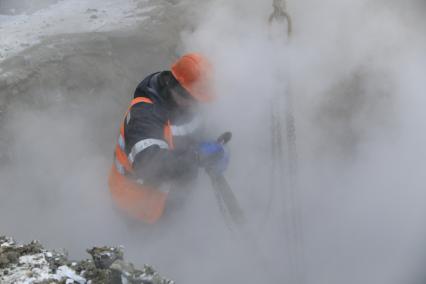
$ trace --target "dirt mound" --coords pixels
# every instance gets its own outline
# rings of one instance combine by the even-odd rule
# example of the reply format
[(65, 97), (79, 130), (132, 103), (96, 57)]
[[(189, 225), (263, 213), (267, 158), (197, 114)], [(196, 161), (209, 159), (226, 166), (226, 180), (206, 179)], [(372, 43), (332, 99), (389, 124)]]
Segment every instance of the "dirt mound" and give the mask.
[(53, 283), (77, 283), (81, 284), (88, 283), (116, 283), (173, 284), (174, 282), (168, 279), (161, 277), (152, 267), (145, 265), (143, 269), (137, 269), (130, 263), (124, 261), (122, 247), (95, 247), (86, 251), (91, 255), (91, 259), (79, 261), (69, 261), (66, 251), (45, 250), (40, 243), (36, 241), (23, 245), (17, 244), (12, 238), (4, 237), (0, 237), (0, 283), (32, 283), (36, 284)]

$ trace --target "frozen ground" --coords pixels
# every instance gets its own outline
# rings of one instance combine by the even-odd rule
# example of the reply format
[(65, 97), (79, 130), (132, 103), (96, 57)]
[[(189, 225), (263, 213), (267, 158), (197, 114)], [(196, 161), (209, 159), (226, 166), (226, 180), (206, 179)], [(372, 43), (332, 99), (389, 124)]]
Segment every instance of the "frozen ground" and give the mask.
[(155, 9), (158, 5), (155, 1), (141, 0), (128, 0), (120, 1), (112, 0), (96, 1), (74, 0), (67, 0), (65, 1), (59, 1), (30, 14), (23, 13), (16, 15), (0, 15), (0, 29), (1, 33), (0, 50), (0, 62), (40, 42), (44, 38), (59, 34), (65, 34), (95, 32), (101, 32), (115, 30), (125, 31), (127, 28), (131, 28), (149, 18), (149, 12)]
[(174, 282), (162, 277), (151, 267), (146, 265), (142, 270), (138, 270), (130, 263), (125, 262), (123, 256), (122, 248), (118, 247), (95, 247), (86, 251), (91, 255), (91, 259), (76, 261), (69, 260), (65, 250), (58, 251), (45, 249), (39, 242), (35, 241), (25, 245), (16, 243), (12, 238), (0, 236), (0, 283), (27, 284), (52, 283), (83, 284), (89, 283), (98, 284), (138, 284), (142, 283), (147, 284), (173, 284)]
[(19, 1), (11, 0), (2, 0), (0, 3), (0, 15), (13, 15), (25, 13), (26, 14), (30, 14), (47, 7), (59, 1), (57, 0), (23, 0)]

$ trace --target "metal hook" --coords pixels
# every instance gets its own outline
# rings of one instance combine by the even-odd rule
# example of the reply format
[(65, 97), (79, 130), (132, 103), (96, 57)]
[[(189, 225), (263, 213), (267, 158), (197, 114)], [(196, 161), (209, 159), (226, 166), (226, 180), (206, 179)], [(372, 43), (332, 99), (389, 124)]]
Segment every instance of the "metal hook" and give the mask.
[(287, 23), (287, 35), (290, 36), (292, 32), (292, 21), (290, 16), (288, 12), (287, 11), (287, 6), (285, 1), (283, 0), (273, 0), (272, 7), (273, 5), (274, 10), (270, 16), (269, 19), (269, 23), (271, 24), (275, 21), (279, 22), (282, 21), (286, 21)]

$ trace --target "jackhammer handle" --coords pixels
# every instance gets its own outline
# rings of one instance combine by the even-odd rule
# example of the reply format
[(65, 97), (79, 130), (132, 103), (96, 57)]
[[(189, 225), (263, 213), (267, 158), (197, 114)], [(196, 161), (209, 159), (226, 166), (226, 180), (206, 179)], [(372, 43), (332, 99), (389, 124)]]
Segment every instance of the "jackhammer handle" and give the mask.
[(217, 142), (224, 145), (224, 144), (228, 143), (231, 139), (232, 137), (232, 133), (228, 131), (228, 132), (223, 133), (223, 134), (218, 137)]

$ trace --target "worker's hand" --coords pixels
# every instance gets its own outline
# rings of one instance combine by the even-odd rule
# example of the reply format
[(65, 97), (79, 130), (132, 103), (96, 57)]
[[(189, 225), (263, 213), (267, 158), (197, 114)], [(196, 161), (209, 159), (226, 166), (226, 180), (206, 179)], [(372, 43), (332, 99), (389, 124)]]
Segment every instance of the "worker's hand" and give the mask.
[(229, 163), (229, 152), (225, 150), (223, 144), (216, 142), (204, 142), (199, 144), (198, 151), (198, 157), (199, 165), (204, 168), (209, 172), (216, 174), (221, 174), (226, 171)]

